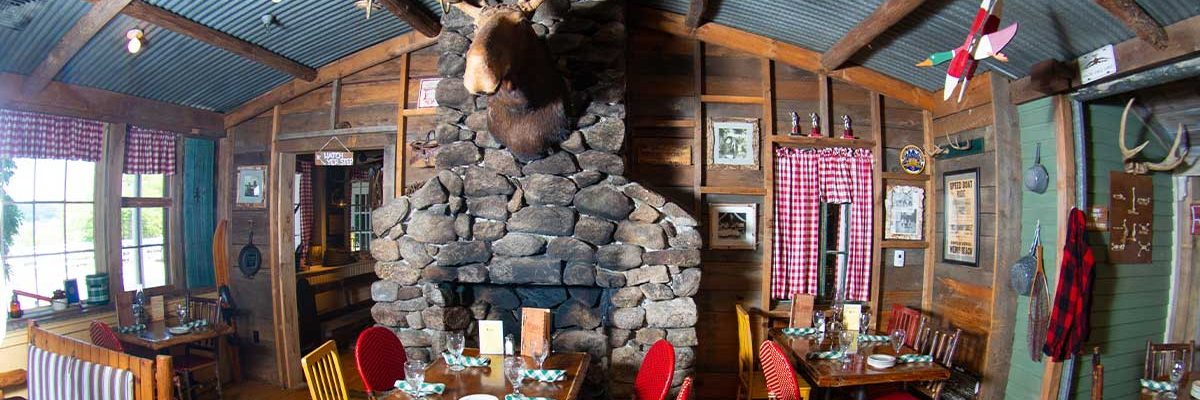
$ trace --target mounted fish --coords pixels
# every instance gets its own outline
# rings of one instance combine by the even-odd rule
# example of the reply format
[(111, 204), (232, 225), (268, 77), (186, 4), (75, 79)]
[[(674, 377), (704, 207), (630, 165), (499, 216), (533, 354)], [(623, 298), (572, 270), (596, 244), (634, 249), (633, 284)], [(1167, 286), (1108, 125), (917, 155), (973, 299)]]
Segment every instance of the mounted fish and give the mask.
[(1033, 192), (1041, 194), (1045, 192), (1048, 186), (1048, 173), (1046, 169), (1041, 163), (1041, 158), (1040, 143), (1037, 143), (1036, 147), (1035, 160), (1034, 164), (1027, 169), (1024, 176), (1024, 184), (1027, 189)]
[(513, 4), (501, 3), (482, 7), (463, 1), (454, 3), (455, 7), (474, 19), (476, 30), (473, 41), (466, 54), (466, 68), (463, 79), (466, 89), (472, 94), (488, 96), (488, 131), (519, 159), (527, 161), (543, 157), (550, 148), (561, 143), (571, 132), (566, 111), (568, 91), (566, 82), (558, 70), (546, 44), (536, 36), (529, 19), (544, 0), (528, 0)]
[(248, 244), (243, 247), (240, 252), (238, 257), (239, 263), (239, 269), (246, 278), (251, 278), (260, 270), (262, 261), (261, 252), (253, 243), (253, 236), (254, 221), (251, 219), (249, 233)]
[(947, 71), (943, 93), (943, 100), (949, 100), (956, 88), (960, 88), (957, 101), (961, 101), (970, 80), (973, 76), (979, 60), (991, 57), (1006, 63), (1008, 58), (1000, 52), (1014, 37), (1019, 26), (1016, 22), (1002, 29), (998, 30), (1002, 0), (982, 0), (981, 4), (963, 45), (955, 49), (932, 54), (929, 58), (915, 65), (922, 67), (929, 67), (950, 61)]
[(1182, 140), (1187, 135), (1182, 124), (1180, 124), (1172, 146), (1163, 160), (1155, 163), (1133, 161), (1134, 157), (1144, 149), (1150, 142), (1145, 142), (1132, 149), (1127, 148), (1125, 144), (1127, 116), (1135, 100), (1131, 98), (1128, 102), (1123, 112), (1120, 124), (1118, 142), (1123, 160), (1125, 173), (1144, 175), (1151, 171), (1171, 171), (1181, 165), (1189, 153), (1190, 146), (1181, 146)]

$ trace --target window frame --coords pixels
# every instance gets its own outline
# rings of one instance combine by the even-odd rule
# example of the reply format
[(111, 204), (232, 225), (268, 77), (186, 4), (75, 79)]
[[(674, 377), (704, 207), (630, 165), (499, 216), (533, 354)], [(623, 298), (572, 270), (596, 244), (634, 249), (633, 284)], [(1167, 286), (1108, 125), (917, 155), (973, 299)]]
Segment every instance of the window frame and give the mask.
[[(122, 195), (120, 205), (121, 210), (130, 209), (133, 213), (130, 220), (135, 222), (131, 230), (136, 243), (132, 246), (125, 246), (121, 239), (118, 239), (118, 244), (122, 254), (126, 249), (134, 249), (138, 260), (138, 274), (145, 274), (141, 250), (147, 247), (162, 246), (166, 265), (167, 282), (163, 285), (145, 289), (146, 290), (174, 285), (176, 279), (179, 275), (173, 271), (172, 261), (175, 250), (170, 247), (174, 236), (174, 220), (170, 217), (174, 214), (172, 185), (173, 177), (177, 174), (164, 175), (163, 197), (142, 197), (143, 174), (126, 174), (122, 172), (121, 176), (131, 175), (136, 177), (135, 189), (136, 197), (126, 197)], [(163, 209), (164, 224), (165, 224), (163, 243), (159, 245), (144, 245), (140, 229), (142, 210), (158, 208)], [(121, 269), (124, 280), (124, 261), (122, 256)], [(118, 224), (123, 223), (123, 218), (118, 218)], [(144, 282), (144, 275), (140, 281)], [(121, 187), (123, 190), (123, 179)]]

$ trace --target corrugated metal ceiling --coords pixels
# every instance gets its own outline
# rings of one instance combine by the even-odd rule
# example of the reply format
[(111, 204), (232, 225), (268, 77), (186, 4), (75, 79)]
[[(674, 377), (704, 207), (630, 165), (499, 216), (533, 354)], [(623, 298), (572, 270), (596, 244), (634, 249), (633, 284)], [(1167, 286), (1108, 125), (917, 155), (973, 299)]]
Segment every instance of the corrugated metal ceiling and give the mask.
[(90, 9), (90, 4), (75, 0), (49, 0), (41, 5), (36, 14), (25, 28), (19, 31), (0, 27), (0, 71), (27, 75), (32, 73), (62, 36), (73, 26), (78, 19)]

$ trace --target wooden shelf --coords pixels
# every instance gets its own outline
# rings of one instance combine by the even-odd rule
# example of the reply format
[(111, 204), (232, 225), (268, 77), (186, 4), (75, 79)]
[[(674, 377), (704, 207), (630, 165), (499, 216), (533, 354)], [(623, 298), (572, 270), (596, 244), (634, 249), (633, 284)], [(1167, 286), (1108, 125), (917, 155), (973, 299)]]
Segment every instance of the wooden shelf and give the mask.
[(770, 141), (778, 145), (794, 147), (839, 147), (862, 148), (872, 149), (876, 144), (873, 140), (857, 139), (848, 139), (824, 137), (807, 137), (803, 136), (771, 135)]
[(923, 173), (921, 174), (910, 174), (903, 172), (882, 172), (881, 177), (885, 180), (896, 180), (911, 181), (926, 182), (930, 180), (929, 175)]
[(926, 241), (891, 240), (884, 240), (880, 241), (880, 248), (918, 249), (928, 249), (928, 242)]
[(675, 119), (653, 118), (636, 118), (631, 120), (631, 126), (635, 128), (691, 128), (695, 127), (695, 121), (691, 119)]
[(745, 104), (761, 104), (764, 102), (762, 97), (756, 96), (742, 96), (720, 95), (701, 95), (701, 102), (706, 103), (722, 103)]
[(766, 189), (761, 187), (743, 187), (721, 186), (702, 186), (700, 189), (700, 193), (705, 194), (717, 194), (740, 195), (754, 195), (761, 196), (766, 194)]
[(402, 110), (405, 116), (429, 116), (436, 115), (437, 108), (431, 107), (429, 108), (407, 109)]

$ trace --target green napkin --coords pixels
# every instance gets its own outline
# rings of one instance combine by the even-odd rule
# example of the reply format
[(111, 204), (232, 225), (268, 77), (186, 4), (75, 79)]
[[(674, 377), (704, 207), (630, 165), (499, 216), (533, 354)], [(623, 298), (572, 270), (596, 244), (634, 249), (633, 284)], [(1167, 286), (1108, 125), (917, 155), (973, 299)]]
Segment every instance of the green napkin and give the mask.
[(124, 326), (120, 326), (114, 329), (117, 333), (130, 333), (139, 332), (147, 329), (147, 326), (144, 324), (134, 324), (136, 325)]
[(897, 357), (899, 363), (913, 363), (932, 362), (933, 358), (931, 355), (913, 354), (905, 354)]
[(789, 336), (804, 336), (811, 335), (817, 333), (817, 328), (797, 328), (789, 327), (787, 328), (783, 328), (782, 331), (783, 334)]
[(535, 370), (524, 370), (522, 376), (526, 379), (533, 379), (542, 382), (556, 382), (565, 379), (566, 370)]
[(526, 396), (522, 394), (509, 394), (504, 397), (505, 400), (554, 400), (553, 398), (541, 397), (532, 397)]
[(823, 359), (838, 359), (843, 358), (844, 354), (839, 351), (824, 351), (811, 353), (809, 355), (810, 358)]
[(395, 383), (395, 387), (411, 395), (418, 396), (426, 394), (441, 394), (445, 389), (446, 385), (441, 383), (422, 383), (420, 386), (420, 392), (415, 392), (406, 380), (397, 380)]
[(451, 366), (458, 365), (466, 367), (476, 367), (489, 366), (490, 362), (490, 359), (486, 357), (475, 357), (456, 355), (446, 352), (445, 351), (442, 355), (446, 363)]
[(890, 337), (886, 335), (880, 335), (860, 334), (858, 339), (862, 342), (885, 342), (890, 341)]
[(1160, 392), (1167, 391), (1176, 391), (1176, 385), (1168, 381), (1158, 381), (1146, 379), (1140, 379), (1140, 383), (1142, 387), (1148, 389), (1152, 391)]

